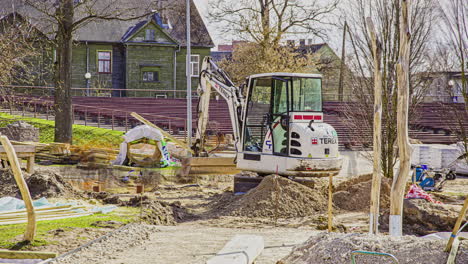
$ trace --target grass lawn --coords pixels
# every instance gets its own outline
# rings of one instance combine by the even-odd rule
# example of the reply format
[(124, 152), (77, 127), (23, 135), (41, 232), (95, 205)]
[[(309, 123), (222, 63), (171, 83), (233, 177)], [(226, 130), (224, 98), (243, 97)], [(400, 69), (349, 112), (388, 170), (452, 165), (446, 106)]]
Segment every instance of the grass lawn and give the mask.
[[(73, 125), (73, 145), (83, 146), (105, 148), (118, 148), (123, 140), (122, 138), (123, 132), (111, 130), (110, 129), (98, 128), (80, 125)], [(0, 113), (0, 128), (16, 121), (22, 120), (40, 129), (40, 143), (50, 143), (54, 141), (54, 130), (55, 122), (47, 120), (35, 118), (11, 115), (4, 113)]]
[[(43, 246), (53, 242), (47, 240), (47, 235), (49, 231), (58, 229), (69, 230), (76, 228), (92, 228), (96, 229), (100, 227), (90, 225), (98, 221), (116, 221), (125, 224), (136, 221), (139, 215), (139, 208), (124, 207), (120, 207), (110, 213), (106, 214), (96, 214), (88, 216), (48, 221), (41, 221), (37, 222), (37, 230), (35, 240), (31, 243), (30, 247)], [(17, 237), (23, 235), (26, 229), (26, 224), (4, 225), (0, 226), (0, 248), (10, 249), (18, 243)], [(77, 239), (81, 239), (78, 236)]]

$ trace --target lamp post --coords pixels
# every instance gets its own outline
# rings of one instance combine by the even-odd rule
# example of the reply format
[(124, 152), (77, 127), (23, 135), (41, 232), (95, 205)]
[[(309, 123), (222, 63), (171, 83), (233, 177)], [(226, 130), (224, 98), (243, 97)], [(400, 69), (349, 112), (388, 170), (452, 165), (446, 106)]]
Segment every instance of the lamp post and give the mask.
[(90, 96), (90, 83), (91, 73), (87, 72), (84, 76), (86, 80), (86, 89), (87, 87), (86, 94), (88, 96)]
[[(190, 148), (192, 144), (192, 101), (191, 72), (191, 32), (190, 9), (191, 0), (186, 0), (186, 45), (187, 49), (186, 66), (187, 88), (187, 143)], [(189, 157), (191, 156), (190, 150), (188, 153)]]

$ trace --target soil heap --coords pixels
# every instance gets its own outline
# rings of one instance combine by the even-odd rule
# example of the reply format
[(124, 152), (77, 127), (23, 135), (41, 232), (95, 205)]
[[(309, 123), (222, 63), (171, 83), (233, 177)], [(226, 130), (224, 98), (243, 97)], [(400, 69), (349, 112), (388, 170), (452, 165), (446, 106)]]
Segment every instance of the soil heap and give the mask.
[[(372, 174), (367, 174), (349, 180), (341, 183), (335, 189), (333, 196), (333, 201), (336, 206), (341, 209), (349, 211), (357, 211), (368, 210), (370, 205), (372, 178)], [(381, 184), (380, 203), (380, 208), (387, 208), (390, 206), (390, 202), (391, 180), (387, 178), (382, 178)]]
[(126, 204), (128, 206), (132, 206), (137, 207), (143, 205), (143, 211), (142, 220), (149, 224), (156, 225), (175, 225), (176, 221), (174, 217), (174, 207), (166, 203), (150, 199), (147, 195), (142, 197), (135, 197), (129, 200)]
[[(451, 232), (455, 224), (461, 210), (461, 206), (453, 205), (431, 203), (423, 199), (404, 199), (403, 216), (403, 223), (404, 221), (403, 230), (404, 234), (413, 235), (425, 235), (437, 232), (442, 232), (444, 231)], [(388, 231), (389, 214), (387, 209), (380, 221), (382, 231)]]
[(319, 187), (313, 189), (285, 178), (273, 175), (265, 177), (257, 187), (251, 190), (240, 198), (227, 205), (225, 211), (228, 215), (237, 216), (260, 217), (266, 217), (270, 218), (275, 217), (286, 218), (310, 216), (320, 212), (326, 211), (327, 207), (327, 197), (323, 189)]
[[(69, 197), (74, 196), (77, 192), (71, 185), (64, 180), (62, 176), (56, 173), (47, 171), (36, 171), (35, 173), (30, 175), (26, 173), (23, 173), (27, 185), (28, 185), (32, 198), (36, 199), (44, 197), (48, 198), (53, 197)], [(9, 196), (21, 198), (21, 195), (19, 189), (12, 173), (10, 170), (0, 170), (0, 197)]]
[[(357, 250), (371, 251), (376, 252), (389, 253), (395, 256), (398, 260), (400, 264), (409, 264), (418, 263), (433, 264), (446, 263), (448, 255), (444, 250), (447, 241), (440, 239), (427, 239), (408, 236), (398, 237), (394, 237), (379, 235), (330, 233), (321, 233), (311, 237), (303, 244), (295, 248), (291, 254), (277, 263), (280, 264), (324, 264), (347, 263), (351, 262), (351, 252)], [(360, 255), (356, 257), (356, 262), (364, 264), (387, 263), (391, 263), (390, 259), (380, 256)], [(462, 241), (456, 259), (456, 263), (468, 263), (468, 241)]]

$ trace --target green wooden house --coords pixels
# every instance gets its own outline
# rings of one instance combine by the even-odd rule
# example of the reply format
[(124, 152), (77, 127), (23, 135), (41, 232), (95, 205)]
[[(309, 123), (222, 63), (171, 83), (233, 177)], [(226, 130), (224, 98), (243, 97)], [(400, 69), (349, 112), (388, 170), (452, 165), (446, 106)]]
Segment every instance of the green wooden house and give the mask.
[[(156, 97), (185, 97), (186, 85), (186, 37), (185, 0), (175, 0), (169, 2), (172, 8), (167, 8), (154, 12), (150, 15), (141, 19), (128, 21), (122, 20), (98, 20), (88, 23), (76, 30), (74, 37), (75, 44), (72, 53), (72, 88), (82, 88), (72, 91), (76, 95), (127, 96)], [(191, 45), (192, 49), (190, 73), (192, 77), (192, 89), (196, 89), (201, 63), (204, 57), (210, 55), (210, 51), (214, 44), (204, 23), (193, 1), (191, 7), (192, 38)], [(2, 13), (8, 10), (29, 18), (32, 24), (38, 19), (34, 17), (34, 11), (23, 5), (11, 5), (7, 4)], [(115, 0), (113, 4), (117, 5), (121, 4), (130, 5), (127, 0)], [(44, 22), (38, 21), (38, 28), (44, 28)], [(154, 8), (158, 10), (157, 0)], [(0, 5), (0, 16), (3, 9)]]

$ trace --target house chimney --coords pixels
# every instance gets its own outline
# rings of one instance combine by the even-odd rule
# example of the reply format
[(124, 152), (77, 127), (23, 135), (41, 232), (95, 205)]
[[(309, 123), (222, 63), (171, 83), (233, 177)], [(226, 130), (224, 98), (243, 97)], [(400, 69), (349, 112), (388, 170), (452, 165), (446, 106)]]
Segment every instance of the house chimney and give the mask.
[(304, 39), (300, 39), (299, 42), (301, 47), (305, 46), (306, 40)]
[(295, 47), (295, 40), (287, 40), (287, 46), (290, 47)]
[(313, 45), (313, 39), (308, 39), (308, 44), (309, 46)]

